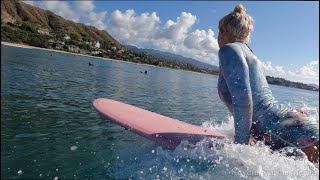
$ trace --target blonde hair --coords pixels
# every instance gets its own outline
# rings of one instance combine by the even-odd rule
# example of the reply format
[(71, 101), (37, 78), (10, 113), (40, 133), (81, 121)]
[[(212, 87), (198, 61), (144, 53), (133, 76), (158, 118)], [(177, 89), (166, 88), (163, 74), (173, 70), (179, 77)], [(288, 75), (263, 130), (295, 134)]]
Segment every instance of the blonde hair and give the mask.
[(219, 31), (220, 31), (227, 33), (229, 40), (233, 42), (238, 41), (246, 43), (249, 43), (250, 39), (250, 34), (253, 30), (253, 21), (254, 21), (252, 17), (246, 13), (246, 11), (242, 4), (238, 4), (234, 9), (234, 11), (223, 17), (219, 22)]

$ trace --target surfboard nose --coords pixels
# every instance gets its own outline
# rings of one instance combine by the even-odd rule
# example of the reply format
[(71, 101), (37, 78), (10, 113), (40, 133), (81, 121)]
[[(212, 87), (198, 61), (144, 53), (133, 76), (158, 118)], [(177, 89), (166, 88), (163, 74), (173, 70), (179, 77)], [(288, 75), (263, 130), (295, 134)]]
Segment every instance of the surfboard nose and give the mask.
[(104, 104), (105, 105), (106, 105), (109, 99), (103, 98), (97, 98), (99, 99), (95, 99), (92, 103), (93, 106), (95, 110), (98, 110), (96, 111), (101, 112)]

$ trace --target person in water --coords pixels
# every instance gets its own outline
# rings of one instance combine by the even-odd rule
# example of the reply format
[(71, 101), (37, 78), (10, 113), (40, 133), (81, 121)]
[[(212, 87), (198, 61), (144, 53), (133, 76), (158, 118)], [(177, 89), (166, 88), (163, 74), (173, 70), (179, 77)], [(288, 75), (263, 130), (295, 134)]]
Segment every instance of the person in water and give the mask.
[(235, 7), (233, 12), (223, 17), (219, 22), (219, 33), (218, 37), (219, 51), (219, 70), (218, 91), (220, 99), (223, 101), (234, 118), (235, 128), (235, 133), (234, 142), (240, 144), (248, 144), (257, 140), (265, 141), (265, 144), (269, 145), (272, 150), (278, 150), (285, 147), (292, 147), (300, 149), (304, 152), (310, 161), (315, 162), (319, 162), (319, 122), (305, 112), (301, 110), (292, 109), (279, 104), (275, 101), (263, 71), (261, 62), (252, 51), (248, 45), (250, 38), (250, 34), (253, 30), (253, 18), (247, 14), (243, 6), (240, 4)]

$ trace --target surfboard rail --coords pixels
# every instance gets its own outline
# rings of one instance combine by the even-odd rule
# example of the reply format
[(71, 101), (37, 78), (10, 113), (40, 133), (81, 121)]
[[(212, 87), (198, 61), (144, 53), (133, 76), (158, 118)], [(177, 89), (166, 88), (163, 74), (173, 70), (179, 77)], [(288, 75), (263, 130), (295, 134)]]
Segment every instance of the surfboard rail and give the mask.
[(207, 137), (219, 138), (226, 138), (227, 136), (223, 133), (191, 124), (159, 114), (128, 104), (110, 99), (104, 98), (98, 98), (93, 101), (93, 106), (96, 111), (104, 118), (112, 121), (130, 131), (148, 139), (157, 143), (163, 147), (173, 149), (179, 145), (183, 140), (187, 140), (193, 143), (195, 143)]

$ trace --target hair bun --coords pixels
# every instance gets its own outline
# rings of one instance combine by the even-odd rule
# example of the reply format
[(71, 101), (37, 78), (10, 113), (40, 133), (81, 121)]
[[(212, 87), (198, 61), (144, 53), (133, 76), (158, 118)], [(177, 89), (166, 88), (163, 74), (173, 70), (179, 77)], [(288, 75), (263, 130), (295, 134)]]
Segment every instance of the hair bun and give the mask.
[(234, 13), (241, 13), (239, 14), (244, 13), (245, 13), (245, 9), (242, 4), (237, 5), (234, 9)]

